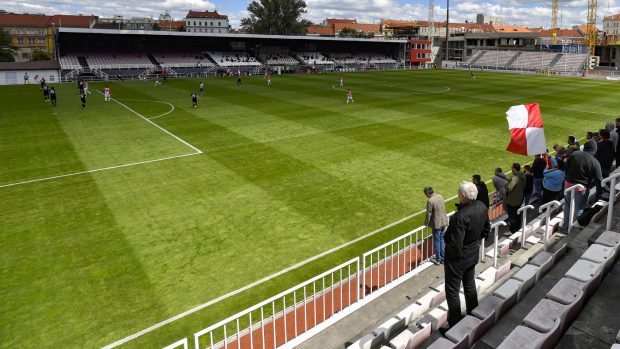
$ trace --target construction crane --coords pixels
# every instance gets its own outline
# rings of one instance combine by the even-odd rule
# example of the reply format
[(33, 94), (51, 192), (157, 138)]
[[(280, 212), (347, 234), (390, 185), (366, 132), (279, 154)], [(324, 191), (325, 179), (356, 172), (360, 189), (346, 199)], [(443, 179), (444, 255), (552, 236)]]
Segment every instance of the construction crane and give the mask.
[(552, 33), (551, 42), (553, 44), (557, 44), (557, 40), (558, 18), (558, 14), (559, 0), (552, 0), (552, 8), (551, 29), (551, 35)]
[(434, 0), (429, 0), (428, 19), (428, 39), (432, 41), (433, 41), (434, 33)]
[(597, 30), (596, 26), (597, 20), (597, 12), (598, 0), (588, 0), (587, 29), (587, 34), (586, 43), (590, 57), (595, 56), (595, 48), (597, 40)]

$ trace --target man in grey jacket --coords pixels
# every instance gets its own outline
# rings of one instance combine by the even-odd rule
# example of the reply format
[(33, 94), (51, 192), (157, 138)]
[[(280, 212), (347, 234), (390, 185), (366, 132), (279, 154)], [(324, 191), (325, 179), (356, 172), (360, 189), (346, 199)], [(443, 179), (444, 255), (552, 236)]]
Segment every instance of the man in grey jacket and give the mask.
[(435, 253), (435, 257), (433, 261), (436, 264), (442, 264), (444, 260), (444, 234), (446, 230), (446, 226), (448, 225), (448, 219), (445, 208), (445, 203), (443, 197), (439, 194), (435, 193), (431, 187), (424, 187), (424, 193), (428, 199), (427, 202), (426, 216), (424, 224), (425, 225), (431, 228), (433, 239), (433, 249)]
[(521, 167), (519, 163), (513, 163), (512, 168), (512, 176), (506, 188), (506, 202), (509, 225), (509, 229), (511, 233), (517, 232), (521, 227), (522, 222), (521, 221), (520, 216), (517, 212), (523, 201), (523, 193), (525, 188), (526, 180), (525, 176), (521, 171)]
[(495, 172), (495, 176), (492, 178), (492, 182), (494, 187), (499, 194), (500, 198), (500, 199), (503, 203), (505, 208), (506, 208), (506, 186), (508, 182), (508, 178), (507, 177), (503, 172), (501, 168), (496, 168)]

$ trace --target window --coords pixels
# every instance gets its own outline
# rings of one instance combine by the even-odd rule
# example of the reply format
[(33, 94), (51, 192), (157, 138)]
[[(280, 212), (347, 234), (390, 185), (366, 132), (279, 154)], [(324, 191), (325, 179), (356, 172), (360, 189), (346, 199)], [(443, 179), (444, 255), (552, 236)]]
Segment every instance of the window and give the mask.
[(190, 26), (191, 25), (191, 21), (187, 21), (187, 26)]
[(202, 29), (199, 29), (199, 32), (202, 33)]
[(202, 22), (200, 21), (198, 21), (198, 25), (201, 26), (202, 26)]
[(213, 29), (210, 29), (210, 32), (213, 33)]
[(45, 44), (46, 41), (45, 38), (39, 38), (38, 41), (39, 44)]
[(54, 75), (50, 75), (48, 81), (53, 82), (55, 81), (55, 77)]
[(219, 26), (221, 26), (221, 22), (219, 20), (217, 24)]
[(28, 42), (29, 44), (33, 44), (35, 43), (35, 39), (33, 38), (28, 38)]
[(213, 22), (211, 20), (210, 25), (211, 26), (213, 26)]
[(24, 52), (23, 54), (22, 52), (22, 58), (26, 58), (25, 59), (29, 58), (29, 54)]
[(196, 21), (195, 22), (194, 20), (193, 25), (196, 26)]
[(196, 29), (193, 29), (194, 32), (196, 32)]
[(22, 37), (18, 38), (17, 39), (17, 43), (20, 44), (24, 44), (24, 38), (20, 38)]
[(221, 33), (221, 29), (218, 29), (218, 33)]

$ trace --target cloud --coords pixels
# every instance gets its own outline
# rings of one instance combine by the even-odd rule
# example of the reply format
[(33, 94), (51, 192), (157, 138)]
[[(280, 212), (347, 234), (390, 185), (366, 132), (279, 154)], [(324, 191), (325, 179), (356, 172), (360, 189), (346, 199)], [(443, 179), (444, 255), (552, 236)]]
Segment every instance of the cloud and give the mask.
[[(93, 14), (102, 17), (110, 17), (114, 15), (122, 15), (127, 18), (149, 16), (158, 17), (160, 13), (169, 12), (175, 19), (183, 18), (189, 9), (200, 10), (218, 10), (228, 16), (233, 27), (238, 27), (241, 19), (247, 16), (245, 9), (250, 0), (163, 0), (159, 1), (145, 0), (122, 1), (110, 0), (53, 0), (23, 1), (5, 0), (0, 7), (6, 11), (54, 14), (60, 13), (69, 14)], [(356, 19), (360, 22), (375, 23), (382, 19), (423, 20), (428, 19), (428, 0), (306, 0), (308, 12), (302, 16), (314, 22), (321, 22), (326, 18), (345, 18)], [(451, 0), (450, 19), (456, 21), (475, 20), (476, 14), (481, 13), (488, 15), (503, 17), (507, 23), (539, 27), (549, 27), (551, 19), (551, 0)], [(560, 0), (560, 11), (562, 26), (567, 27), (586, 23), (588, 0)], [(620, 13), (620, 0), (599, 1), (599, 27), (604, 16)], [(446, 15), (445, 1), (438, 0), (435, 7), (435, 21), (445, 21)]]

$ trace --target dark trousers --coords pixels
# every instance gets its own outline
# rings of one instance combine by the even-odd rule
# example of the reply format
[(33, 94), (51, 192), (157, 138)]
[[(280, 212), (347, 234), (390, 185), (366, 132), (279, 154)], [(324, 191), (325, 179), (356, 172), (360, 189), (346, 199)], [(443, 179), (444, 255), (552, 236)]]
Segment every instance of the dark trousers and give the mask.
[(560, 200), (559, 195), (560, 195), (560, 191), (552, 191), (546, 188), (543, 188), (543, 198), (542, 203), (543, 205), (551, 201), (556, 200)]
[(462, 318), (461, 308), (459, 296), (459, 291), (462, 281), (465, 297), (467, 314), (470, 314), (478, 305), (478, 301), (475, 280), (475, 263), (464, 269), (459, 263), (451, 262), (445, 262), (444, 266), (445, 276), (445, 286), (446, 298), (448, 306), (448, 322), (450, 327), (455, 326)]
[(521, 223), (520, 215), (516, 212), (519, 208), (519, 206), (515, 206), (507, 205), (507, 209), (509, 228), (510, 232), (513, 233), (517, 232), (521, 227), (522, 221)]

